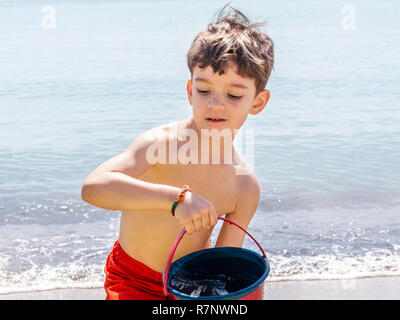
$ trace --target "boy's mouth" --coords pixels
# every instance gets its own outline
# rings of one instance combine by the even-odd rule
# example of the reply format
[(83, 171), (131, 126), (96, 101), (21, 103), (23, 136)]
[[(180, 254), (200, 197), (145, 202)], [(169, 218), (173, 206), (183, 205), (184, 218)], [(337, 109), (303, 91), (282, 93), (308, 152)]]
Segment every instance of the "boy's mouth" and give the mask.
[(207, 121), (214, 122), (221, 122), (226, 121), (226, 119), (214, 118), (206, 118)]

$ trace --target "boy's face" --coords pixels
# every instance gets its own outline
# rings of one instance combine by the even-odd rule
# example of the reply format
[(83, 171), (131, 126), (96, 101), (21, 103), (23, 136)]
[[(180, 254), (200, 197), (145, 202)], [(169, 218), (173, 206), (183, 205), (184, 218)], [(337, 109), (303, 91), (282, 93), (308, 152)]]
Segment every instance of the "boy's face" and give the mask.
[[(240, 129), (247, 118), (248, 114), (257, 114), (263, 110), (269, 100), (270, 94), (268, 90), (264, 90), (255, 97), (256, 89), (254, 79), (247, 78), (240, 76), (237, 72), (237, 67), (235, 63), (230, 61), (225, 74), (221, 75), (214, 73), (211, 66), (201, 69), (197, 66), (194, 68), (192, 78), (188, 80), (187, 89), (189, 101), (193, 108), (193, 117), (199, 129), (229, 129), (233, 132), (234, 129)], [(216, 121), (211, 119), (220, 119)]]

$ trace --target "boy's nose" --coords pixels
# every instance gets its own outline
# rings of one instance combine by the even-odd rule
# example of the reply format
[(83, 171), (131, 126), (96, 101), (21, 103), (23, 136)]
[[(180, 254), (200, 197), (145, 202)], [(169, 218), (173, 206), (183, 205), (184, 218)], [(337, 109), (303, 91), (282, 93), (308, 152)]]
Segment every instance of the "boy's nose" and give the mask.
[(214, 96), (210, 98), (208, 105), (209, 108), (218, 109), (224, 109), (225, 107), (225, 105), (221, 98)]

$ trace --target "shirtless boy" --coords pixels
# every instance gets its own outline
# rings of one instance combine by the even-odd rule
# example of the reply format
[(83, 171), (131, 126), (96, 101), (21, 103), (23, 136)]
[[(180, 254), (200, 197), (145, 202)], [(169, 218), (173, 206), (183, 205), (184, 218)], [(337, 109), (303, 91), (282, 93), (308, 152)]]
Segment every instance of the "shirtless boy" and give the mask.
[[(103, 163), (86, 178), (82, 188), (82, 199), (91, 204), (109, 210), (121, 211), (119, 237), (107, 259), (105, 287), (108, 299), (168, 299), (163, 293), (162, 276), (172, 244), (184, 226), (187, 231), (174, 254), (174, 260), (192, 252), (210, 247), (211, 234), (219, 216), (224, 216), (246, 229), (258, 207), (260, 187), (256, 177), (231, 143), (214, 132), (230, 132), (232, 140), (249, 115), (255, 115), (261, 112), (269, 101), (270, 93), (265, 87), (273, 66), (273, 45), (271, 39), (257, 27), (261, 24), (253, 24), (239, 11), (232, 8), (223, 16), (226, 5), (220, 12), (215, 22), (209, 24), (207, 29), (196, 36), (187, 54), (187, 61), (191, 76), (187, 83), (187, 94), (193, 113), (190, 118), (153, 128), (136, 137), (125, 151)], [(237, 228), (224, 222), (214, 246), (242, 246), (245, 234)], [(187, 152), (180, 152), (190, 138), (197, 140), (190, 144), (197, 147), (197, 155), (190, 157), (191, 161), (179, 161)], [(166, 142), (165, 155), (166, 162), (153, 162), (154, 155), (160, 156), (160, 147), (156, 153), (148, 152), (156, 146), (161, 146), (162, 142)], [(172, 206), (180, 192), (184, 200), (176, 205), (172, 215)], [(225, 158), (226, 150), (232, 151), (232, 161), (227, 163)], [(238, 174), (238, 168), (248, 168), (247, 174)], [(215, 135), (221, 142), (215, 151)], [(189, 185), (190, 191), (182, 192), (183, 185)]]

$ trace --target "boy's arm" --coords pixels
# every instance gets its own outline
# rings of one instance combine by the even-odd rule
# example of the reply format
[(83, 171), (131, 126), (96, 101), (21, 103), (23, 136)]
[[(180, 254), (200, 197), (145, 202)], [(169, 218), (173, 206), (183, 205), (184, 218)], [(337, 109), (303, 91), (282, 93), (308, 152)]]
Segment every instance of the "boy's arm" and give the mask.
[[(238, 199), (235, 209), (232, 213), (226, 214), (226, 218), (236, 223), (247, 230), (247, 228), (258, 206), (260, 195), (260, 186), (254, 174), (246, 176), (240, 184)], [(215, 245), (215, 247), (225, 247), (223, 246), (241, 247), (243, 243), (246, 234), (237, 227), (226, 222), (224, 222)]]
[(146, 152), (149, 147), (158, 141), (165, 133), (160, 129), (152, 129), (137, 137), (124, 152), (110, 159), (102, 164), (91, 173), (84, 182), (82, 187), (81, 196), (83, 200), (93, 205), (109, 210), (170, 210), (172, 204), (181, 189), (171, 186), (150, 183), (137, 179), (145, 171), (153, 165), (146, 160)]

